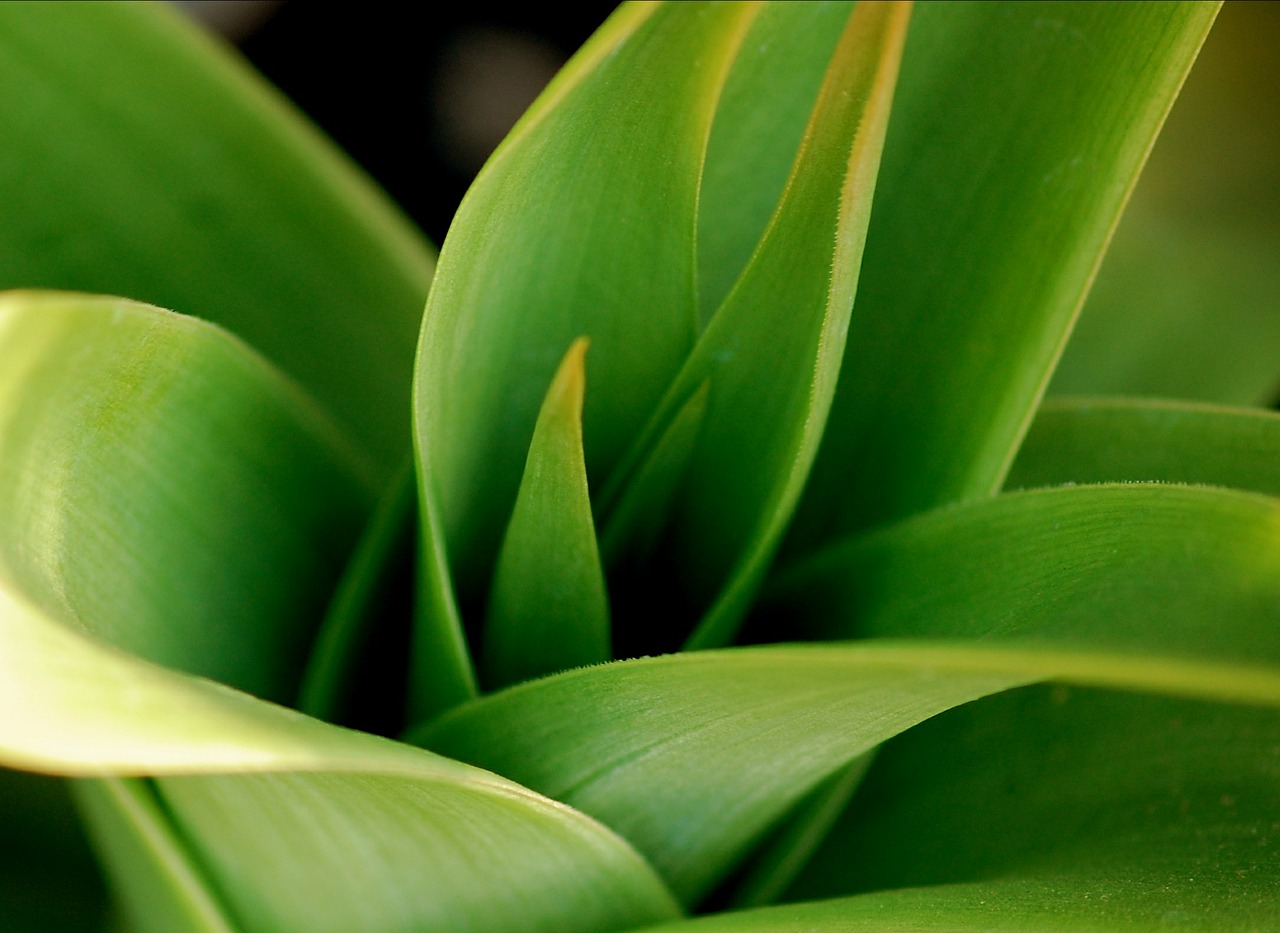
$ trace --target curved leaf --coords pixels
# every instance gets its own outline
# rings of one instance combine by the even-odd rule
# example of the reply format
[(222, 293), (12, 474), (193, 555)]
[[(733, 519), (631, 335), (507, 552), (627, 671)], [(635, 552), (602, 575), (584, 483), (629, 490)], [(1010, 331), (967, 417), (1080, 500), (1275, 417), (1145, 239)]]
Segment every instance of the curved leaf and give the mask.
[(0, 232), (0, 288), (56, 288), (125, 295), (214, 321), (236, 332), (297, 379), (369, 449), (385, 481), (408, 453), (407, 410), (414, 338), (432, 269), (430, 249), (377, 190), (268, 86), (164, 4), (13, 4), (0, 5), (0, 138), (0, 201), (6, 206)]
[(1038, 490), (928, 513), (826, 551), (780, 581), (776, 594), (779, 631), (789, 638), (909, 637), (974, 639), (1125, 652), (1137, 658), (1149, 653), (1247, 663), (1280, 661), (1280, 503), (1264, 496), (1210, 488), (1135, 484)]
[(296, 929), (327, 931), (454, 927), (498, 931), (520, 929), (589, 931), (623, 929), (675, 915), (674, 903), (651, 869), (623, 841), (591, 819), (494, 775), (397, 743), (331, 726), (213, 683), (151, 665), (65, 627), (19, 596), (0, 587), (0, 762), (5, 765), (71, 775), (216, 775), (160, 778), (156, 786), (176, 829), (239, 930), (251, 933)]
[(1219, 485), (1280, 496), (1280, 415), (1259, 409), (1240, 409), (1192, 403), (1117, 399), (1049, 399), (1040, 407), (1007, 478), (1006, 486), (1012, 489), (1068, 483), (1167, 482)]
[(673, 605), (664, 612), (677, 616), (689, 606), (704, 616), (688, 644), (694, 648), (729, 644), (790, 516), (816, 451), (835, 384), (848, 316), (853, 303), (878, 163), (911, 5), (870, 1), (859, 4), (841, 36), (783, 195), (749, 265), (709, 324), (650, 423), (618, 470), (625, 478), (652, 448), (700, 384), (709, 383), (707, 410), (684, 484), (662, 546), (664, 561), (640, 586), (670, 591)]
[(594, 382), (584, 410), (585, 457), (589, 477), (604, 476), (643, 425), (693, 344), (696, 324), (695, 216), (703, 153), (724, 74), (755, 10), (739, 4), (671, 4), (625, 6), (602, 28), (536, 102), (488, 163), (459, 209), (442, 252), (420, 338), (414, 398), (424, 535), (423, 619), (415, 652), (415, 708), (421, 716), (447, 708), (476, 692), (452, 590), (468, 605), (482, 596), (516, 491), (540, 401), (566, 345), (583, 334), (592, 340)]
[(965, 3), (923, 4), (909, 38), (867, 246), (863, 276), (828, 428), (793, 533), (792, 550), (807, 549), (854, 531), (950, 502), (985, 497), (999, 489), (1139, 170), (1216, 11), (1216, 3)]
[(293, 698), (306, 649), (332, 586), (370, 507), (370, 471), (311, 401), (245, 345), (207, 323), (123, 300), (53, 293), (11, 293), (0, 298), (0, 515), (0, 586), (14, 586), (44, 609), (133, 652), (170, 666), (213, 677), (265, 696)]
[(580, 338), (570, 347), (546, 395), (531, 442), (524, 476), (498, 559), (485, 623), (483, 660), (490, 686), (500, 687), (567, 668), (603, 662), (611, 657), (608, 600), (592, 514), (584, 462), (581, 418), (586, 381), (585, 366), (586, 340)]
[(700, 318), (704, 327), (748, 263), (784, 189), (805, 129), (812, 103), (816, 98), (829, 62), (853, 6), (850, 2), (766, 3), (742, 43), (721, 95), (708, 144), (698, 205), (697, 272)]
[(863, 643), (728, 649), (628, 661), (560, 674), (471, 701), (413, 734), (412, 740), (439, 752), (492, 769), (604, 821), (646, 855), (685, 904), (694, 903), (728, 873), (817, 784), (881, 742), (942, 711), (1011, 687), (1048, 679), (1280, 706), (1280, 668), (1112, 654), (1025, 650), (964, 645)]

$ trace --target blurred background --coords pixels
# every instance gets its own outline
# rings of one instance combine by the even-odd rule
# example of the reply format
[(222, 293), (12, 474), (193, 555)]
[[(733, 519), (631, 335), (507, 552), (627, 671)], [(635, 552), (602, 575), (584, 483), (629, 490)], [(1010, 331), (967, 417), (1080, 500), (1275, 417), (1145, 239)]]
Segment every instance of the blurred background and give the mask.
[[(1280, 354), (1259, 353), (1259, 345), (1280, 348), (1280, 1), (1228, 0), (1151, 158), (1052, 386), (1053, 392), (1162, 395), (1247, 404), (1280, 401)], [(377, 3), (325, 5), (286, 0), (200, 0), (177, 4), (233, 43), (371, 174), (438, 245), (458, 202), (490, 151), (554, 72), (609, 14), (615, 4), (588, 0), (576, 7), (497, 3), (451, 5), (424, 18), (415, 7)], [(1135, 303), (1152, 310), (1152, 318), (1130, 313)]]

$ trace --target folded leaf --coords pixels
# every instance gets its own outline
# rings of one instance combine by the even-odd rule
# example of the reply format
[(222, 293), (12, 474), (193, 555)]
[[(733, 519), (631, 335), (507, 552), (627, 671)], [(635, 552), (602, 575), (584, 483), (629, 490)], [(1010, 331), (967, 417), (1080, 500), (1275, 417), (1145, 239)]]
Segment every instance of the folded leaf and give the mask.
[(331, 589), (369, 509), (372, 471), (310, 400), (244, 344), (208, 323), (118, 299), (49, 293), (11, 293), (0, 298), (0, 515), (0, 587), (14, 587), (42, 608), (114, 644), (163, 664), (215, 678), (264, 696), (293, 699), (307, 649)]
[(859, 292), (830, 421), (789, 545), (793, 552), (934, 506), (988, 496), (999, 489), (1148, 150), (1216, 13), (1216, 3), (969, 3), (922, 4), (908, 40)]
[(586, 339), (579, 339), (570, 347), (548, 391), (536, 425), (520, 490), (498, 559), (485, 624), (483, 658), (489, 686), (498, 687), (577, 666), (600, 663), (611, 658), (608, 597), (595, 533), (584, 462), (581, 419), (586, 380), (585, 367)]
[(236, 332), (299, 381), (370, 451), (385, 481), (408, 453), (407, 410), (414, 336), (431, 273), (431, 250), (379, 192), (277, 94), (165, 4), (15, 4), (0, 4), (0, 138), (0, 202), (6, 206), (0, 232), (0, 288), (55, 288), (124, 295), (212, 320)]
[(328, 725), (213, 683), (158, 667), (109, 647), (52, 619), (13, 592), (0, 591), (0, 761), (2, 765), (70, 775), (216, 775), (160, 778), (155, 785), (176, 833), (208, 879), (210, 900), (223, 904), (236, 930), (252, 933), (299, 929), (319, 931), (434, 929), (459, 927), (481, 930), (615, 930), (674, 916), (677, 908), (651, 868), (624, 842), (593, 820), (494, 775), (398, 743)]

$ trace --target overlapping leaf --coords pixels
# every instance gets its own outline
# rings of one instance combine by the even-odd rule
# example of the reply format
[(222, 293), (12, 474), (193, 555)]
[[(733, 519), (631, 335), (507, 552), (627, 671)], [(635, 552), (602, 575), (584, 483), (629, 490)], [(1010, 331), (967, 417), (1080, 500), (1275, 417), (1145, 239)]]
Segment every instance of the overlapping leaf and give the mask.
[(471, 701), (413, 736), (428, 748), (495, 770), (603, 820), (645, 854), (686, 904), (706, 894), (809, 790), (873, 746), (933, 715), (982, 696), (1039, 680), (1060, 680), (1280, 706), (1280, 668), (1230, 662), (1235, 632), (1228, 632), (1198, 660), (958, 645), (880, 643), (728, 649), (622, 662), (558, 675)]
[(693, 344), (697, 319), (695, 269), (696, 206), (703, 154), (723, 76), (755, 10), (736, 4), (672, 4), (623, 8), (605, 25), (543, 94), (492, 158), (459, 209), (443, 252), (420, 336), (415, 401), (424, 535), (424, 618), (416, 656), (415, 707), (420, 714), (445, 708), (475, 692), (452, 590), (455, 579), (463, 601), (474, 601), (484, 589), (515, 494), (540, 401), (564, 349), (581, 335), (591, 339), (594, 376), (583, 414), (587, 476), (596, 478), (609, 470), (644, 422)]
[(430, 249), (378, 192), (271, 89), (163, 4), (13, 4), (0, 6), (0, 137), (0, 201), (5, 205), (0, 234), (0, 288), (59, 288), (124, 295), (215, 321), (236, 332), (296, 378), (368, 448), (385, 481), (408, 453), (407, 410), (413, 343), (432, 267)]
[(999, 488), (1139, 169), (1214, 16), (1217, 4), (971, 3), (924, 4), (916, 18), (906, 51), (859, 293), (830, 422), (793, 535), (793, 547), (801, 548), (939, 504), (989, 495)]

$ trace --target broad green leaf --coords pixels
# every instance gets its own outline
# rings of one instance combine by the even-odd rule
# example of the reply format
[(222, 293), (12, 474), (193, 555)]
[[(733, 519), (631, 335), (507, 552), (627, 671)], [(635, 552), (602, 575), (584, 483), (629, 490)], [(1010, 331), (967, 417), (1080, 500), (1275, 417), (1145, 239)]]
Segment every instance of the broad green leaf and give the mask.
[(999, 489), (1146, 154), (1216, 12), (1216, 3), (965, 3), (923, 4), (908, 41), (854, 315), (851, 320), (842, 377), (790, 547), (805, 550), (846, 533), (950, 502), (985, 497)]
[(408, 452), (407, 415), (414, 337), (432, 268), (430, 250), (387, 201), (273, 90), (164, 4), (12, 4), (0, 4), (0, 138), (0, 202), (6, 206), (0, 232), (0, 287), (72, 289), (124, 295), (215, 321), (240, 335), (307, 387), (374, 455), (381, 479), (387, 479)]
[(819, 554), (780, 582), (776, 593), (777, 631), (789, 638), (915, 637), (959, 638), (1123, 652), (1139, 658), (1148, 653), (1232, 662), (1280, 662), (1280, 503), (1266, 496), (1212, 488), (1132, 484), (1059, 488), (1020, 493), (921, 515)]
[(257, 354), (213, 325), (128, 301), (57, 293), (10, 293), (0, 298), (0, 578), (0, 587), (14, 587), (48, 612), (123, 648), (166, 665), (219, 679), (265, 697), (294, 697), (305, 653), (336, 577), (370, 508), (370, 471), (315, 405)]
[(676, 915), (676, 907), (650, 867), (614, 834), (587, 817), (503, 779), (405, 745), (328, 725), (206, 680), (155, 666), (74, 631), (16, 594), (0, 591), (0, 764), (68, 775), (160, 775), (156, 787), (177, 833), (206, 872), (213, 894), (242, 933), (302, 929), (314, 931), (437, 929), (621, 930)]
[(104, 930), (108, 914), (107, 891), (74, 807), (64, 779), (0, 769), (0, 929), (17, 933), (36, 931), (43, 933), (83, 933), (87, 930)]
[(1207, 661), (949, 644), (880, 643), (727, 649), (619, 662), (525, 683), (459, 707), (412, 735), (412, 740), (438, 752), (488, 768), (600, 819), (643, 852), (685, 904), (695, 904), (818, 784), (884, 740), (944, 710), (1005, 689), (1045, 679), (1280, 706), (1280, 668)]
[(603, 569), (596, 539), (583, 456), (582, 411), (586, 385), (585, 358), (588, 342), (582, 337), (569, 348), (545, 397), (531, 441), (525, 472), (499, 555), (485, 623), (483, 660), (488, 684), (496, 688), (573, 667), (603, 662), (610, 658), (609, 608)]
[(1217, 485), (1280, 495), (1280, 417), (1275, 412), (1163, 401), (1082, 398), (1078, 399), (1049, 399), (1041, 406), (1011, 468), (1006, 484), (1011, 489), (1060, 484), (1150, 481)]
[[(379, 654), (372, 642), (386, 635), (386, 628), (396, 622), (397, 598), (412, 586), (405, 578), (411, 574), (416, 533), (416, 485), (411, 465), (407, 461), (369, 520), (325, 614), (304, 673), (297, 708), (322, 720), (352, 725), (349, 718), (382, 684), (359, 683), (365, 657)], [(406, 662), (398, 686), (402, 691), (407, 669)], [(388, 680), (386, 672), (379, 672), (379, 681)]]
[(583, 334), (592, 341), (594, 381), (583, 413), (587, 475), (605, 476), (644, 423), (693, 344), (697, 319), (695, 273), (696, 208), (703, 155), (723, 77), (755, 10), (742, 4), (675, 4), (624, 6), (584, 47), (499, 147), (459, 208), (442, 253), (421, 333), (414, 396), (425, 566), (420, 644), (415, 647), (414, 707), (420, 715), (441, 711), (475, 693), (450, 577), (465, 608), (482, 596), (515, 495), (540, 401), (565, 347)]
[(651, 422), (622, 467), (623, 476), (649, 450), (699, 384), (710, 383), (707, 411), (663, 550), (662, 586), (688, 595), (680, 602), (706, 614), (689, 644), (698, 648), (729, 643), (791, 514), (816, 451), (835, 384), (847, 321), (857, 283), (863, 242), (910, 4), (865, 2), (857, 7), (838, 43), (781, 201), (748, 267), (707, 328)]
[(703, 326), (718, 308), (749, 261), (783, 191), (826, 68), (853, 6), (852, 2), (772, 3), (765, 5), (743, 41), (721, 95), (707, 149), (698, 206), (697, 275), (700, 315)]
[(113, 873), (115, 891), (133, 930), (143, 933), (168, 933), (179, 930), (195, 933), (238, 933), (236, 925), (230, 921), (183, 842), (174, 831), (150, 787), (140, 779), (109, 778), (77, 781), (72, 787), (104, 862)]
[[(790, 897), (818, 897), (899, 887), (800, 911), (812, 924), (805, 931), (877, 929), (1071, 931), (1100, 930), (1256, 931), (1270, 928), (1280, 908), (1280, 871), (1273, 853), (1280, 821), (1274, 788), (1280, 775), (1280, 720), (1274, 711), (1052, 688), (1017, 691), (952, 711), (885, 745), (850, 812)], [(791, 930), (785, 923), (765, 929)]]

